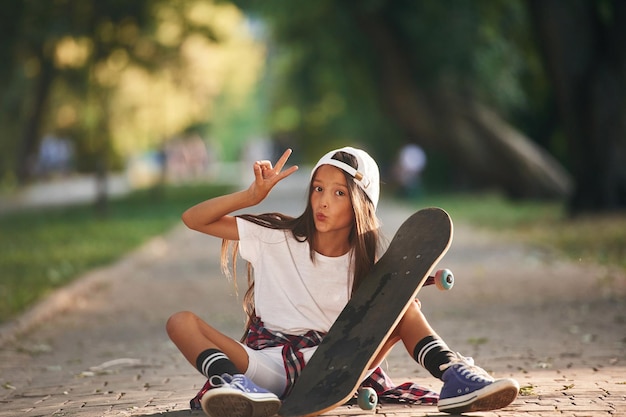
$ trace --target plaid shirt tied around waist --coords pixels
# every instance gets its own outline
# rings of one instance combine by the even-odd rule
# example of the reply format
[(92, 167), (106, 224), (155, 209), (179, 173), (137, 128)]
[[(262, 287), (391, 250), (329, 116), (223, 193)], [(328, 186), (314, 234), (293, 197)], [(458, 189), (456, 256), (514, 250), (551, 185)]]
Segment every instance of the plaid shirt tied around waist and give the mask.
[(269, 330), (263, 326), (263, 322), (258, 318), (254, 319), (248, 331), (245, 342), (247, 346), (255, 350), (261, 350), (265, 348), (282, 346), (282, 354), (286, 376), (286, 386), (285, 390), (281, 396), (281, 399), (285, 398), (289, 393), (305, 365), (304, 356), (300, 350), (304, 348), (313, 347), (319, 345), (324, 337), (325, 333), (315, 331), (311, 330), (303, 335), (291, 335)]
[[(314, 331), (309, 331), (303, 335), (290, 335), (270, 330), (264, 327), (262, 322), (259, 318), (255, 318), (248, 331), (245, 341), (246, 345), (255, 350), (261, 350), (265, 348), (281, 346), (286, 376), (286, 388), (280, 398), (283, 399), (287, 397), (305, 365), (304, 357), (300, 350), (304, 348), (318, 346), (326, 333)], [(396, 387), (391, 380), (379, 366), (374, 371), (360, 386), (365, 387), (372, 387), (377, 393), (380, 402), (392, 403), (427, 404), (437, 404), (440, 395), (408, 381)], [(204, 387), (190, 402), (192, 409), (200, 409), (200, 398), (210, 388), (208, 380)]]

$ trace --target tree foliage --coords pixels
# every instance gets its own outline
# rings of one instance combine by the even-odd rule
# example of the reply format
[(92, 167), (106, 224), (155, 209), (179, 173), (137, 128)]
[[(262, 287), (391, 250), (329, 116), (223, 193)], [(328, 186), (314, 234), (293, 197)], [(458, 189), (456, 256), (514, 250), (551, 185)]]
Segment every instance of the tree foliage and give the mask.
[[(597, 210), (608, 207), (624, 207), (625, 192), (624, 167), (624, 92), (624, 2), (607, 0), (547, 1), (502, 0), (400, 1), (358, 0), (337, 3), (329, 0), (292, 4), (276, 1), (255, 2), (240, 0), (238, 4), (267, 18), (279, 52), (274, 59), (275, 79), (280, 80), (275, 96), (274, 126), (281, 136), (299, 138), (304, 144), (364, 141), (384, 161), (404, 142), (417, 142), (447, 160), (447, 174), (480, 185), (495, 185), (513, 197), (571, 197), (572, 208)], [(572, 195), (572, 179), (563, 167), (573, 170), (576, 184)]]
[(262, 66), (264, 50), (253, 38), (240, 11), (231, 4), (197, 0), (133, 0), (57, 0), (51, 1), (19, 0), (2, 3), (3, 40), (0, 56), (6, 64), (0, 71), (3, 111), (0, 120), (2, 143), (0, 175), (25, 180), (29, 175), (29, 165), (42, 135), (47, 132), (71, 138), (78, 150), (81, 168), (91, 170), (98, 164), (110, 166), (121, 163), (120, 159), (139, 150), (157, 146), (166, 139), (192, 125), (209, 124), (213, 118), (215, 100), (226, 95), (231, 106), (241, 106), (243, 99), (253, 87)]
[[(281, 1), (125, 0), (20, 0), (1, 4), (0, 23), (4, 41), (0, 47), (0, 58), (9, 63), (1, 67), (0, 176), (13, 171), (21, 178), (27, 177), (28, 160), (43, 132), (52, 131), (73, 137), (87, 166), (113, 163), (117, 156), (154, 145), (191, 125), (210, 125), (223, 142), (235, 138), (218, 125), (227, 121), (237, 124), (236, 136), (243, 142), (253, 129), (229, 108), (245, 110), (260, 103), (247, 100), (259, 77), (263, 76), (262, 91), (269, 98), (268, 129), (276, 140), (314, 158), (323, 149), (352, 142), (373, 151), (385, 171), (401, 145), (414, 141), (426, 148), (442, 179), (467, 186), (496, 186), (512, 197), (571, 198), (572, 211), (619, 209), (626, 205), (625, 29), (626, 3), (618, 0), (453, 0), (368, 0), (288, 2)], [(264, 49), (259, 42), (267, 41), (268, 73), (263, 72)], [(252, 16), (245, 20), (236, 5)], [(255, 128), (264, 123), (257, 115)]]
[(527, 93), (528, 73), (539, 70), (536, 49), (531, 47), (531, 35), (525, 7), (521, 2), (456, 0), (451, 2), (429, 1), (357, 1), (343, 2), (321, 1), (287, 6), (279, 1), (241, 2), (267, 18), (279, 51), (273, 66), (280, 82), (276, 90), (274, 127), (285, 136), (295, 136), (306, 146), (351, 142), (363, 142), (383, 161), (391, 161), (400, 146), (408, 142), (415, 142), (444, 158), (448, 169), (440, 171), (451, 180), (460, 179), (475, 186), (495, 185), (515, 197), (562, 197), (569, 191), (569, 177), (548, 152), (511, 127), (504, 119), (521, 120), (529, 110), (532, 97)]

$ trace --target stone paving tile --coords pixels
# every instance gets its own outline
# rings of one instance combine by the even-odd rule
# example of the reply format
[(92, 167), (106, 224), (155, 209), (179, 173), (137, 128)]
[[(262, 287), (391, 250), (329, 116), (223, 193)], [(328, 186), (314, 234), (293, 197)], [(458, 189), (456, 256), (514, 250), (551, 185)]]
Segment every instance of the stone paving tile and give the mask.
[[(0, 416), (68, 416), (73, 415), (88, 416), (138, 416), (161, 415), (165, 416), (202, 415), (188, 411), (188, 400), (203, 381), (194, 375), (173, 377), (160, 376), (153, 369), (147, 377), (145, 371), (138, 373), (136, 369), (123, 369), (116, 373), (71, 379), (66, 384), (38, 385), (34, 379), (31, 385), (9, 396), (3, 395), (3, 405), (0, 409)], [(520, 380), (528, 395), (522, 395), (507, 409), (486, 413), (473, 413), (485, 417), (528, 416), (617, 416), (626, 411), (626, 368), (604, 369), (600, 378), (593, 370), (571, 370), (568, 376), (556, 371), (541, 371), (526, 374)], [(376, 414), (387, 416), (419, 416), (442, 415), (432, 406), (383, 405), (377, 409)], [(355, 407), (341, 407), (326, 414), (343, 416), (372, 415)], [(185, 387), (185, 390), (176, 390), (176, 386)], [(6, 412), (4, 405), (12, 405)]]

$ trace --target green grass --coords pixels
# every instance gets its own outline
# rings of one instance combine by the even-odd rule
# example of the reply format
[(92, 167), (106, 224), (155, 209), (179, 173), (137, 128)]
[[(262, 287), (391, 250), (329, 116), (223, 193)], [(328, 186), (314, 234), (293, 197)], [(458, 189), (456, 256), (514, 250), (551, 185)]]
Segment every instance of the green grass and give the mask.
[(454, 221), (469, 223), (477, 227), (507, 235), (514, 239), (530, 244), (555, 250), (572, 259), (617, 266), (626, 270), (626, 213), (569, 218), (566, 216), (563, 204), (542, 202), (519, 202), (508, 200), (497, 194), (453, 194), (449, 195), (431, 195), (415, 202), (418, 207), (437, 206), (447, 209)]
[(179, 222), (181, 213), (195, 203), (227, 191), (224, 187), (197, 186), (164, 187), (159, 195), (149, 190), (139, 191), (122, 198), (111, 200), (106, 216), (98, 215), (92, 206), (74, 206), (65, 208), (25, 210), (0, 216), (0, 323), (5, 321), (23, 310), (53, 290), (66, 284), (90, 269), (110, 263), (154, 236), (165, 232)]

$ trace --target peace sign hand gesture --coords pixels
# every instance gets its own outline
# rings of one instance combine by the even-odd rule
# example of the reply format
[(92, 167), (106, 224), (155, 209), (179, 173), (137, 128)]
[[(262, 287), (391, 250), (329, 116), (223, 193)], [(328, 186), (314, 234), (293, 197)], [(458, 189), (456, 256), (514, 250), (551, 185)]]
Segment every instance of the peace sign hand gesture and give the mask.
[(256, 161), (253, 166), (255, 180), (249, 188), (248, 190), (254, 203), (257, 204), (264, 200), (270, 192), (273, 187), (280, 181), (298, 170), (298, 166), (294, 165), (283, 171), (284, 166), (292, 152), (292, 149), (287, 149), (273, 167), (271, 161), (267, 160), (260, 161)]

